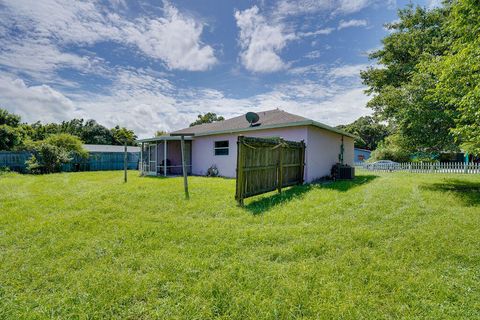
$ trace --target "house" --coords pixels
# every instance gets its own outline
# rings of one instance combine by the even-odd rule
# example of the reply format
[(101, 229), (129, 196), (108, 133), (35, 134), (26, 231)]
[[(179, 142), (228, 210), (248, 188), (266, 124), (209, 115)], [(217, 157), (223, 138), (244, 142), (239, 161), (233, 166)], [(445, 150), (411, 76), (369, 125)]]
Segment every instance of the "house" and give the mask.
[(357, 163), (363, 162), (369, 159), (371, 154), (371, 150), (364, 149), (358, 148), (354, 148), (354, 162)]
[(293, 141), (305, 141), (306, 147), (304, 181), (309, 182), (330, 174), (331, 167), (339, 161), (339, 156), (343, 145), (343, 153), (344, 163), (354, 165), (354, 135), (345, 132), (313, 120), (277, 109), (257, 113), (259, 117), (258, 122), (253, 124), (249, 123), (244, 115), (222, 121), (190, 127), (173, 132), (169, 135), (139, 140), (142, 146), (141, 159), (142, 166), (141, 170), (146, 174), (157, 175), (173, 175), (182, 173), (180, 139), (179, 134), (191, 135), (185, 136), (187, 173), (197, 175), (205, 175), (210, 167), (216, 166), (220, 175), (226, 177), (236, 177), (237, 139), (239, 135), (255, 137), (277, 137)]

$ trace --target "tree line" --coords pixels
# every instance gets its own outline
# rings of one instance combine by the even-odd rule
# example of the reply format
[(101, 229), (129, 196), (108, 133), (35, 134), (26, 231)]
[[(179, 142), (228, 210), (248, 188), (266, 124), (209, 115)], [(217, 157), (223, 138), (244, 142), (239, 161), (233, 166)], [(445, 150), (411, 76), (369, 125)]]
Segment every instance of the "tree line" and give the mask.
[(398, 20), (385, 26), (391, 33), (382, 40), (382, 48), (371, 53), (369, 58), (375, 61), (377, 65), (360, 72), (363, 83), (368, 87), (367, 92), (372, 97), (367, 106), (374, 111), (373, 116), (377, 123), (385, 123), (390, 133), (379, 143), (373, 156), (400, 161), (408, 160), (413, 153), (421, 153), (430, 155), (446, 152), (457, 152), (461, 150), (474, 155), (480, 155), (480, 6), (476, 0), (447, 0), (441, 7), (429, 10), (411, 5), (398, 11)]
[(124, 127), (116, 126), (110, 129), (98, 123), (94, 120), (74, 119), (67, 121), (63, 121), (60, 123), (51, 123), (43, 124), (39, 121), (32, 124), (22, 123), (20, 116), (9, 112), (5, 109), (0, 109), (0, 150), (21, 150), (28, 149), (32, 142), (44, 140), (52, 135), (59, 134), (69, 134), (79, 138), (85, 144), (122, 145), (126, 142), (129, 145), (136, 145), (136, 141), (137, 137), (133, 131)]
[(99, 124), (94, 120), (73, 119), (69, 121), (64, 121), (60, 123), (52, 123), (44, 124), (37, 122), (30, 124), (21, 122), (21, 117), (6, 110), (0, 108), (0, 151), (12, 151), (27, 150), (33, 153), (26, 163), (27, 169), (32, 173), (50, 173), (60, 171), (63, 164), (70, 162), (76, 156), (83, 158), (88, 157), (88, 152), (83, 148), (83, 144), (87, 144), (130, 145), (136, 145), (136, 141), (137, 137), (132, 130), (119, 126), (109, 129)]

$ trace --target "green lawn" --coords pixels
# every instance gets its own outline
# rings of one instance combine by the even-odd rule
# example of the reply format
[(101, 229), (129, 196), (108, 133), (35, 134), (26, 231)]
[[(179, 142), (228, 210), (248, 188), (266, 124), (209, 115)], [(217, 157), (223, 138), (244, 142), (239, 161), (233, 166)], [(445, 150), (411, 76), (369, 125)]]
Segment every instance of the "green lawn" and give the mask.
[(234, 199), (235, 181), (221, 178), (190, 177), (191, 200), (184, 201), (182, 178), (139, 178), (136, 172), (130, 172), (127, 185), (122, 182), (122, 171), (112, 172), (70, 173), (36, 176), (10, 174), (0, 175), (0, 319), (53, 318), (210, 319), (386, 318), (480, 318), (480, 176), (412, 174), (404, 173), (361, 173), (355, 181), (291, 188), (279, 196), (274, 193), (246, 200), (246, 208), (238, 208)]

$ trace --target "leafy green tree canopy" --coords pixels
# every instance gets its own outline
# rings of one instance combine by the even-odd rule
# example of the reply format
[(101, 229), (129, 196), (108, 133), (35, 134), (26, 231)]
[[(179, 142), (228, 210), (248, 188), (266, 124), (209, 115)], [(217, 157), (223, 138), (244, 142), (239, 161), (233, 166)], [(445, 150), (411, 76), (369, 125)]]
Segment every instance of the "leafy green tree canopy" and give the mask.
[(21, 117), (20, 116), (9, 112), (5, 109), (0, 108), (0, 125), (7, 125), (11, 127), (17, 127), (19, 126), (21, 121)]
[(384, 124), (378, 122), (374, 117), (370, 116), (364, 116), (356, 120), (352, 123), (346, 125), (342, 125), (338, 126), (338, 128), (355, 135), (358, 137), (355, 141), (355, 147), (367, 149), (372, 150), (376, 149), (379, 142), (389, 135), (389, 131), (388, 127)]
[(168, 135), (168, 132), (163, 130), (157, 130), (155, 133), (155, 137), (164, 136), (164, 135)]
[(83, 147), (82, 141), (78, 137), (68, 134), (63, 133), (61, 134), (57, 134), (51, 135), (44, 140), (30, 142), (30, 149), (34, 151), (34, 154), (26, 162), (28, 170), (33, 173), (51, 173), (60, 171), (62, 165), (71, 161), (75, 155), (85, 158), (88, 156), (88, 152)]
[(23, 126), (20, 125), (21, 117), (9, 112), (5, 109), (0, 109), (0, 150), (11, 150), (21, 146), (26, 134)]
[(460, 144), (462, 149), (476, 155), (480, 155), (480, 4), (478, 0), (456, 0), (451, 4), (446, 27), (451, 37), (449, 48), (444, 56), (434, 63), (428, 64), (427, 71), (433, 73), (438, 80), (435, 86), (431, 99), (437, 100), (446, 105), (454, 119), (455, 125), (451, 131), (455, 138), (456, 142)]
[(133, 130), (130, 130), (124, 127), (119, 127), (118, 125), (111, 129), (111, 131), (112, 135), (115, 142), (115, 144), (125, 144), (133, 146), (138, 144), (136, 142), (137, 137), (134, 132)]
[(190, 124), (190, 127), (206, 123), (210, 123), (214, 122), (221, 121), (225, 120), (223, 116), (217, 116), (217, 114), (215, 113), (209, 112), (207, 113), (203, 114), (205, 115), (200, 114), (197, 116), (197, 120)]
[(435, 152), (456, 149), (451, 131), (454, 124), (454, 120), (447, 106), (437, 99), (432, 98), (430, 94), (435, 87), (437, 79), (434, 74), (428, 70), (428, 66), (433, 63), (448, 50), (450, 42), (450, 34), (446, 27), (449, 6), (430, 10), (410, 5), (398, 12), (399, 20), (386, 26), (392, 33), (382, 40), (383, 45), (381, 49), (370, 54), (370, 58), (376, 60), (378, 67), (373, 67), (361, 72), (363, 83), (368, 86), (367, 93), (373, 96), (368, 105), (381, 120), (387, 120), (404, 139), (408, 145), (408, 149), (423, 151)]

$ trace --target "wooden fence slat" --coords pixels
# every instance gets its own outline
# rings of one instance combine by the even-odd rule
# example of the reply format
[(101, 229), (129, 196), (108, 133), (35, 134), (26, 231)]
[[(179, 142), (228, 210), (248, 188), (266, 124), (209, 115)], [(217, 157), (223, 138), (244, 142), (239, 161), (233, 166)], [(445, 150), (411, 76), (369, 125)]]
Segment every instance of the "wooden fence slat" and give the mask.
[(277, 138), (258, 138), (239, 136), (237, 142), (237, 177), (235, 199), (242, 205), (245, 198), (267, 192), (277, 190), (281, 192), (283, 187), (303, 183), (305, 151), (305, 146), (304, 142), (287, 141)]

